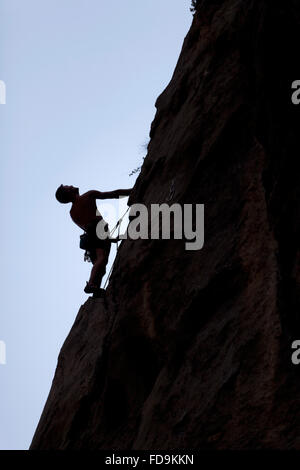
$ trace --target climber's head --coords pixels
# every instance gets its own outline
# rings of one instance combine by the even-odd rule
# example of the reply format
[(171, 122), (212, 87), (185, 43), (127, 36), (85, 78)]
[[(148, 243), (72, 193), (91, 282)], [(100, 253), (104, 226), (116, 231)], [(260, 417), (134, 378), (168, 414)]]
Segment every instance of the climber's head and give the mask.
[(73, 202), (78, 194), (79, 194), (79, 188), (77, 188), (73, 186), (60, 185), (57, 189), (55, 195), (56, 199), (61, 203), (66, 203)]

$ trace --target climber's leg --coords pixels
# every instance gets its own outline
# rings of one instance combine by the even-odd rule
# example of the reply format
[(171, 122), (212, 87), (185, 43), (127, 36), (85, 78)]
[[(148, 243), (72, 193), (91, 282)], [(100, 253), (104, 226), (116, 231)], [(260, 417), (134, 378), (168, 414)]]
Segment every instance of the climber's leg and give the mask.
[(92, 268), (90, 277), (88, 285), (92, 288), (99, 288), (101, 283), (102, 278), (106, 272), (105, 268), (108, 260), (108, 257), (105, 249), (101, 248), (96, 248), (95, 250), (96, 254), (96, 258), (93, 264), (93, 268)]
[(106, 266), (108, 262), (111, 247), (111, 243), (109, 241), (100, 247), (95, 248), (95, 257), (93, 263), (93, 267), (91, 273), (90, 279), (85, 289), (85, 292), (88, 293), (94, 292), (95, 290), (100, 288), (102, 279), (106, 272)]

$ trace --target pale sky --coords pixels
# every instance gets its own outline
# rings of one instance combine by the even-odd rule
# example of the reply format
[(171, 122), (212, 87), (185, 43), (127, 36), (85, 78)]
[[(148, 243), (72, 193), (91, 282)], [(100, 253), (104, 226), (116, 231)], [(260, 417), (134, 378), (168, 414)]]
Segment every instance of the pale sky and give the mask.
[(155, 100), (171, 79), (183, 42), (191, 23), (190, 0), (35, 0), (0, 0), (0, 79), (6, 83), (6, 104), (0, 104), (1, 135), (0, 139), (1, 171), (1, 287), (0, 342), (6, 345), (6, 365), (0, 364), (0, 449), (25, 449), (29, 446), (51, 386), (59, 352), (81, 306), (88, 297), (83, 291), (92, 265), (83, 262), (83, 251), (78, 248), (80, 231), (72, 222), (68, 213), (70, 206), (58, 204), (54, 197), (55, 190), (60, 183), (78, 186), (82, 193), (90, 189), (109, 190), (134, 186), (135, 176), (128, 177), (131, 171), (142, 163), (151, 123), (155, 114)]

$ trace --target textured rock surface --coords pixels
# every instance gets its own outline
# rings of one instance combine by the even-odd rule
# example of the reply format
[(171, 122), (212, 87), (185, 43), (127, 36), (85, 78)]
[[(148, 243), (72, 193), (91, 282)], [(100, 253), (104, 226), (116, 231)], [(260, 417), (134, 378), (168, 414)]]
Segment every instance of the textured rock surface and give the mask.
[(122, 241), (108, 290), (106, 306), (102, 300), (90, 299), (80, 310), (75, 323), (61, 351), (52, 388), (32, 444), (32, 449), (139, 449), (204, 448), (209, 449), (300, 448), (300, 369), (291, 364), (291, 341), (300, 338), (299, 309), (299, 175), (296, 170), (299, 151), (299, 111), (291, 102), (291, 82), (300, 78), (296, 47), (300, 39), (300, 8), (297, 1), (278, 2), (231, 0), (219, 2), (209, 0), (200, 2), (170, 84), (157, 100), (157, 113), (151, 128), (151, 139), (147, 155), (129, 203), (205, 203), (205, 245), (201, 251), (185, 251), (183, 241)]

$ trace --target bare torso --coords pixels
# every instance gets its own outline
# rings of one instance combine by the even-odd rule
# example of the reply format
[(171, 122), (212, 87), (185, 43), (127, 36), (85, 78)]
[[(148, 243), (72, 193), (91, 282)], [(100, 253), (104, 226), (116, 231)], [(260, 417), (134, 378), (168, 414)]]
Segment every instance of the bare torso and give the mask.
[(87, 230), (88, 225), (96, 219), (102, 219), (101, 215), (97, 214), (97, 207), (95, 198), (88, 192), (77, 197), (73, 203), (70, 211), (70, 215), (72, 219), (75, 223), (77, 225), (84, 230)]

